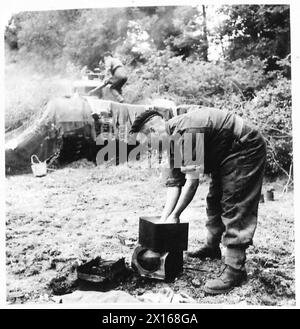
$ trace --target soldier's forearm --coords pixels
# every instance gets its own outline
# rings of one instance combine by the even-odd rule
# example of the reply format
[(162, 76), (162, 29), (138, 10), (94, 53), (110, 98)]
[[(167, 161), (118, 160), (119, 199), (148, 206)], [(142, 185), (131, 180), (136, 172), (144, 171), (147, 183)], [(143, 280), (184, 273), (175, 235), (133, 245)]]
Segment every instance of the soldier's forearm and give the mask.
[(196, 192), (197, 188), (199, 184), (199, 179), (188, 179), (183, 187), (179, 198), (171, 214), (172, 217), (178, 218), (184, 210), (189, 204), (192, 200)]
[(175, 207), (180, 196), (181, 192), (181, 187), (174, 186), (176, 187), (168, 187), (167, 190), (167, 196), (166, 201), (163, 212), (162, 213), (161, 219), (164, 220), (171, 214)]

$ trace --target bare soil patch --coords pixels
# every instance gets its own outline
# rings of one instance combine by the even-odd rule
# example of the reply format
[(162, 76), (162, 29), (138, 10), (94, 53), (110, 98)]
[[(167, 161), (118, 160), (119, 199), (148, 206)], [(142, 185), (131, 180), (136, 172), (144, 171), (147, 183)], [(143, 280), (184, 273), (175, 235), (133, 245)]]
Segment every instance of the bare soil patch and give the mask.
[[(50, 173), (45, 177), (37, 178), (30, 174), (6, 177), (6, 254), (7, 276), (7, 302), (12, 303), (54, 303), (51, 297), (54, 293), (61, 294), (76, 290), (76, 265), (100, 256), (104, 259), (119, 259), (124, 257), (126, 264), (130, 264), (132, 254), (138, 238), (138, 216), (159, 215), (164, 205), (165, 188), (157, 170), (144, 169), (135, 164), (131, 169), (124, 165), (116, 167), (95, 166), (83, 160)], [(184, 257), (184, 273), (173, 282), (168, 283), (139, 278), (132, 273), (114, 288), (128, 292), (135, 297), (149, 291), (155, 292), (167, 286), (176, 291), (184, 292), (201, 303), (216, 303), (246, 305), (275, 305), (280, 306), (295, 305), (295, 283), (293, 191), (282, 194), (283, 183), (272, 184), (275, 188), (275, 200), (260, 204), (258, 225), (253, 245), (248, 250), (247, 268), (249, 277), (247, 283), (225, 295), (217, 296), (206, 296), (202, 289), (206, 280), (214, 276), (220, 269), (221, 261), (201, 261)], [(189, 250), (197, 248), (205, 241), (205, 199), (209, 183), (205, 180), (199, 188), (193, 201), (181, 218), (189, 221)], [(61, 290), (55, 290), (51, 284), (55, 278), (61, 278)], [(264, 190), (269, 187), (266, 183)]]

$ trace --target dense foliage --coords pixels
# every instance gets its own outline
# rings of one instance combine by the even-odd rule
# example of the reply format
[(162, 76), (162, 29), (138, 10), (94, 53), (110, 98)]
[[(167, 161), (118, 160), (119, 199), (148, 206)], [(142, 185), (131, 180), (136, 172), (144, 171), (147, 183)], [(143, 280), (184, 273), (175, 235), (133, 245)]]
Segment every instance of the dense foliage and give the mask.
[(231, 41), (228, 50), (228, 54), (231, 59), (244, 58), (249, 56), (249, 53), (264, 58), (275, 56), (282, 58), (286, 57), (290, 52), (290, 17), (289, 6), (279, 5), (240, 5), (222, 7), (221, 11), (225, 12), (229, 16), (219, 31), (220, 37), (228, 37)]
[[(176, 101), (176, 103), (203, 104), (233, 111), (252, 121), (260, 127), (268, 142), (268, 157), (267, 174), (273, 176), (289, 174), (292, 161), (292, 130), (291, 109), (289, 5), (237, 5), (235, 6), (223, 6), (217, 10), (210, 6), (191, 7), (193, 6), (146, 7), (50, 11), (40, 12), (24, 12), (14, 15), (7, 26), (5, 33), (7, 62), (6, 71), (6, 129), (11, 129), (32, 118), (40, 111), (49, 98), (69, 92), (68, 88), (69, 80), (77, 77), (84, 66), (91, 69), (96, 67), (104, 51), (111, 50), (117, 53), (126, 65), (130, 74), (123, 91), (129, 103), (144, 103), (148, 98), (165, 97)], [(210, 59), (211, 54), (215, 48), (219, 49), (217, 59)], [(224, 19), (212, 26), (216, 15), (223, 15)]]
[(284, 174), (288, 175), (292, 161), (292, 120), (291, 85), (290, 80), (283, 76), (281, 71), (274, 71), (268, 74), (264, 74), (266, 63), (258, 58), (252, 56), (245, 60), (240, 59), (232, 62), (211, 63), (202, 61), (183, 61), (177, 57), (170, 57), (170, 52), (166, 51), (150, 57), (143, 67), (132, 71), (129, 82), (125, 89), (125, 95), (132, 103), (143, 102), (144, 98), (158, 97), (162, 96), (173, 100), (178, 104), (196, 104), (216, 107), (233, 111), (259, 127), (267, 141), (268, 149), (268, 160), (266, 172), (269, 176)]

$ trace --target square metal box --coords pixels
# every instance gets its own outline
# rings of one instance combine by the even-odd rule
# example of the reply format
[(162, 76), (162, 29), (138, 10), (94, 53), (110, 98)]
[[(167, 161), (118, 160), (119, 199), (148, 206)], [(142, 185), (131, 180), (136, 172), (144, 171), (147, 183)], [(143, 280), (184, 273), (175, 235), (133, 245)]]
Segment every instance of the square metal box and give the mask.
[(188, 246), (188, 223), (165, 223), (161, 222), (159, 216), (154, 216), (150, 217), (140, 217), (139, 222), (139, 244), (145, 247), (154, 251), (161, 252), (180, 251), (187, 250)]

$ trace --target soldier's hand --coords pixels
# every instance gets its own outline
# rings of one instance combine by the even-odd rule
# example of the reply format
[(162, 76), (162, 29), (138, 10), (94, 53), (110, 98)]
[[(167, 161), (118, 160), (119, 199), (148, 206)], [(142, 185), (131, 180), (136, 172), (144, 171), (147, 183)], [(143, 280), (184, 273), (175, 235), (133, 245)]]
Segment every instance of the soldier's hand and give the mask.
[(180, 221), (179, 217), (176, 216), (171, 214), (171, 215), (166, 218), (165, 222), (168, 223), (180, 223)]

